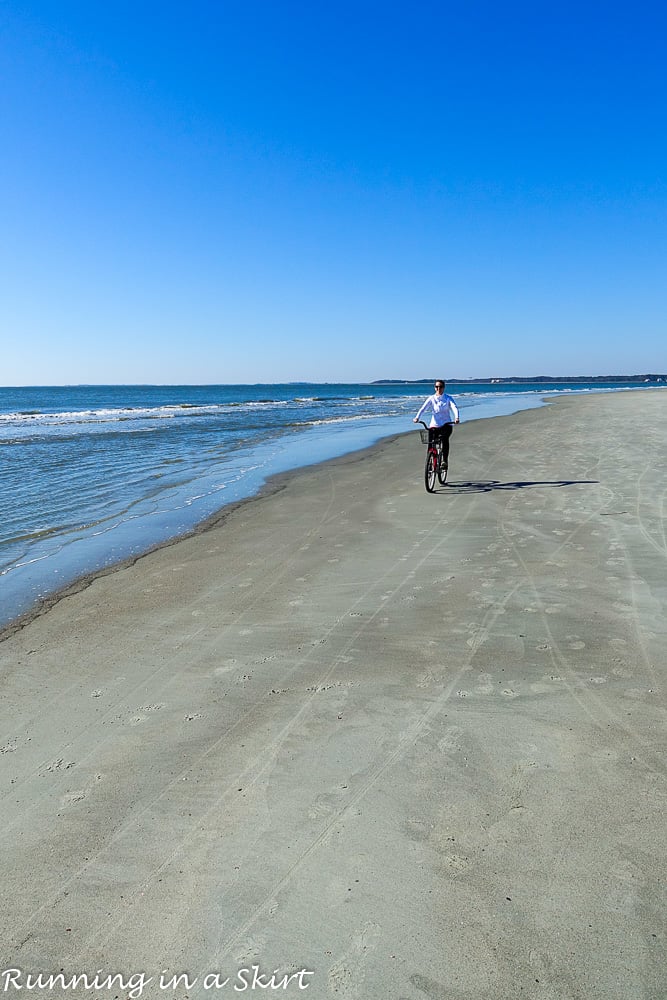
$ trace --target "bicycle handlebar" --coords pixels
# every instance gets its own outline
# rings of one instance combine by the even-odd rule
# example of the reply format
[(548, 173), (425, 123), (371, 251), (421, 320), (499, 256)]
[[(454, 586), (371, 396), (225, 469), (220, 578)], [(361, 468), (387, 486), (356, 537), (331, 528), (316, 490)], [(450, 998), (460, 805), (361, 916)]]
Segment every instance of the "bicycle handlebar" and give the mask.
[[(432, 428), (428, 426), (425, 422), (421, 420), (416, 421), (412, 421), (421, 424), (425, 429), (429, 430), (434, 429), (438, 429), (436, 428)], [(460, 422), (458, 420), (456, 421), (449, 422), (452, 426)], [(446, 425), (443, 426), (447, 426), (447, 423)]]

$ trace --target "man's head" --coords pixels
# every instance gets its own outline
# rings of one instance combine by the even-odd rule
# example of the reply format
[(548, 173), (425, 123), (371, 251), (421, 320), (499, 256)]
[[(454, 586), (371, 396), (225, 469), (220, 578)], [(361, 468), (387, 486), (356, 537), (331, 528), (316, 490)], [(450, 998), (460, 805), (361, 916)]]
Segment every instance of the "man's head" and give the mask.
[(435, 387), (437, 394), (441, 394), (444, 392), (446, 384), (444, 379), (436, 379), (435, 382)]

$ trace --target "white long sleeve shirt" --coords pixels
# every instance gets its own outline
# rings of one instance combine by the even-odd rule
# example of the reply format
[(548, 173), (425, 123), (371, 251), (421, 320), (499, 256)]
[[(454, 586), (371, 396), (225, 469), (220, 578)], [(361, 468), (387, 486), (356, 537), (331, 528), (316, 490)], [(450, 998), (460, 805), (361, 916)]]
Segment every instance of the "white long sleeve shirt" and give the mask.
[(459, 419), (459, 411), (455, 402), (452, 397), (445, 393), (438, 395), (437, 393), (428, 397), (420, 408), (415, 418), (417, 420), (421, 419), (422, 415), (430, 408), (432, 412), (430, 427), (441, 427), (448, 423), (452, 423)]

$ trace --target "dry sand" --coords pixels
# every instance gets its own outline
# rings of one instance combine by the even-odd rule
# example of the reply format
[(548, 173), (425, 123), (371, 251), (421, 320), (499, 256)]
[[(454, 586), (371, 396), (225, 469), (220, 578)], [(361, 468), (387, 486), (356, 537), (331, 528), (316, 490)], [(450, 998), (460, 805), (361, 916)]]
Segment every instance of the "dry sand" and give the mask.
[[(22, 970), (0, 978), (6, 996), (193, 997), (248, 995), (377, 1000), (664, 999), (664, 759), (667, 538), (665, 531), (667, 393), (661, 390), (568, 399), (535, 411), (463, 425), (452, 438), (451, 484), (433, 496), (424, 493), (421, 450), (416, 433), (282, 479), (279, 491), (239, 506), (211, 528), (91, 583), (0, 643), (3, 880), (1, 968)], [(122, 973), (112, 989), (29, 989), (28, 973)], [(285, 989), (272, 989), (273, 971), (299, 973)], [(184, 972), (196, 983), (163, 989), (172, 974)], [(218, 990), (209, 975), (230, 977)], [(251, 984), (254, 964), (266, 978)]]

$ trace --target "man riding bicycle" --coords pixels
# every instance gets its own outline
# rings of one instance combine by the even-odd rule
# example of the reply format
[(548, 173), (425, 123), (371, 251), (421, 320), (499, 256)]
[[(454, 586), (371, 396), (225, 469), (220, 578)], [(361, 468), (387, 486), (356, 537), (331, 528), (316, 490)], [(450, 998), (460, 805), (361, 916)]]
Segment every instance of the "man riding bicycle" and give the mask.
[(435, 393), (427, 398), (412, 421), (417, 423), (425, 412), (430, 408), (432, 412), (431, 420), (429, 426), (429, 444), (439, 438), (442, 442), (443, 463), (446, 470), (448, 465), (449, 449), (449, 441), (452, 431), (452, 424), (460, 423), (458, 407), (453, 398), (445, 393), (445, 380), (435, 380)]

